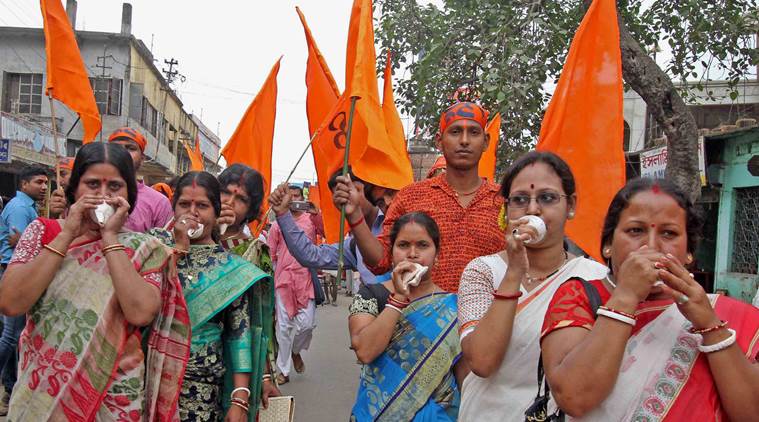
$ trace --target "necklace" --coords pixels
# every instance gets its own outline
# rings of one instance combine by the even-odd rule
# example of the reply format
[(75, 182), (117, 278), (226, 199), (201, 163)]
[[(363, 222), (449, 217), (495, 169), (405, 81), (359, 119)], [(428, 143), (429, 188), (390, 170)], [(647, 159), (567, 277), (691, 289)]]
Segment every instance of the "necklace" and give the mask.
[(480, 182), (476, 188), (472, 191), (466, 193), (462, 193), (458, 191), (455, 189), (453, 189), (457, 197), (462, 197), (471, 195), (475, 193), (479, 190), (482, 185), (482, 180), (480, 180)]
[(531, 285), (535, 282), (542, 282), (555, 274), (565, 265), (568, 260), (568, 255), (565, 249), (564, 254), (564, 259), (560, 265), (553, 271), (551, 273), (541, 277), (533, 277), (528, 274), (527, 275), (526, 285)]

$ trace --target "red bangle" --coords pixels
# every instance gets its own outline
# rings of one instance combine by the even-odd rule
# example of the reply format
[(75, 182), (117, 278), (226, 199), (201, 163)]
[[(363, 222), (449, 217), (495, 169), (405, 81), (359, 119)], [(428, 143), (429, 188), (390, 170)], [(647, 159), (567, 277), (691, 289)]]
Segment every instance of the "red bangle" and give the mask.
[(365, 221), (365, 219), (363, 215), (361, 215), (360, 219), (354, 223), (355, 222), (352, 222), (348, 221), (349, 227), (352, 229), (356, 227)]
[(598, 310), (599, 309), (604, 309), (611, 312), (625, 316), (634, 320), (637, 320), (637, 317), (633, 314), (606, 307), (607, 306), (599, 306)]
[(495, 299), (502, 300), (515, 300), (519, 298), (523, 295), (523, 291), (519, 291), (519, 292), (511, 294), (502, 294), (497, 292), (493, 292), (493, 296)]
[(392, 305), (401, 309), (402, 309), (409, 305), (411, 301), (401, 301), (395, 298), (394, 299), (394, 295), (390, 295), (388, 298), (387, 302)]

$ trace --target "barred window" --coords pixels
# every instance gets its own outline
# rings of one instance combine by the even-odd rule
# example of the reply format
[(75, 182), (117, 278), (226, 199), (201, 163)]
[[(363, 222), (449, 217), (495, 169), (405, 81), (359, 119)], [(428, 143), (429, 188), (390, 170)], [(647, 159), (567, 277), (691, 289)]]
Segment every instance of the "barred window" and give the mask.
[(735, 190), (735, 209), (731, 266), (731, 272), (751, 274), (758, 274), (757, 268), (759, 260), (759, 187), (752, 187), (750, 188), (741, 188)]
[(121, 115), (122, 80), (114, 78), (90, 78), (90, 82), (94, 93), (99, 112), (104, 115)]
[(18, 74), (10, 73), (6, 75), (5, 88), (6, 94), (3, 103), (3, 111), (22, 114), (40, 114), (43, 94), (43, 74), (31, 73)]

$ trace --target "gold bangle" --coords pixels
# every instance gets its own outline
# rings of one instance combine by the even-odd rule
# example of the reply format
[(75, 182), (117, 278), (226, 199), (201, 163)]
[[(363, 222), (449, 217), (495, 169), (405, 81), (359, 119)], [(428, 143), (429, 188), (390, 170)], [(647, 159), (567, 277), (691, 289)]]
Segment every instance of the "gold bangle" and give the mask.
[(103, 255), (106, 255), (111, 252), (120, 251), (124, 251), (127, 249), (123, 247), (119, 248), (112, 248), (107, 250), (103, 250)]
[(109, 245), (102, 248), (103, 253), (104, 252), (117, 249), (121, 250), (125, 249), (125, 246), (123, 244), (119, 243), (115, 243), (110, 245)]
[(52, 247), (47, 244), (43, 245), (43, 248), (63, 258), (65, 258), (66, 254)]

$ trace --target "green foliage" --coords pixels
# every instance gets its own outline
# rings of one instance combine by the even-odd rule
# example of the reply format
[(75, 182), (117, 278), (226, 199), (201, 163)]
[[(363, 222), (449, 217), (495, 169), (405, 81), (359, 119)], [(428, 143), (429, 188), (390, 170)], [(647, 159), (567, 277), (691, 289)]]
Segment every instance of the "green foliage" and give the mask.
[[(586, 0), (547, 1), (531, 0), (445, 0), (442, 8), (412, 0), (375, 0), (375, 7), (381, 15), (376, 36), (382, 47), (394, 51), (394, 67), (404, 67), (405, 71), (396, 87), (398, 101), (402, 112), (413, 116), (422, 131), (433, 135), (442, 109), (451, 102), (451, 96), (459, 87), (468, 86), (469, 96), (475, 96), (494, 113), (501, 112), (503, 118), (501, 143), (499, 149), (499, 169), (535, 144), (547, 99), (546, 82), (557, 80), (569, 45), (586, 7)], [(630, 31), (643, 46), (654, 46), (661, 42), (667, 43), (672, 51), (672, 60), (665, 70), (676, 80), (701, 80), (692, 89), (708, 87), (708, 69), (720, 68), (734, 88), (757, 61), (757, 51), (749, 40), (757, 30), (757, 9), (755, 1), (720, 0), (618, 0), (618, 9)]]

